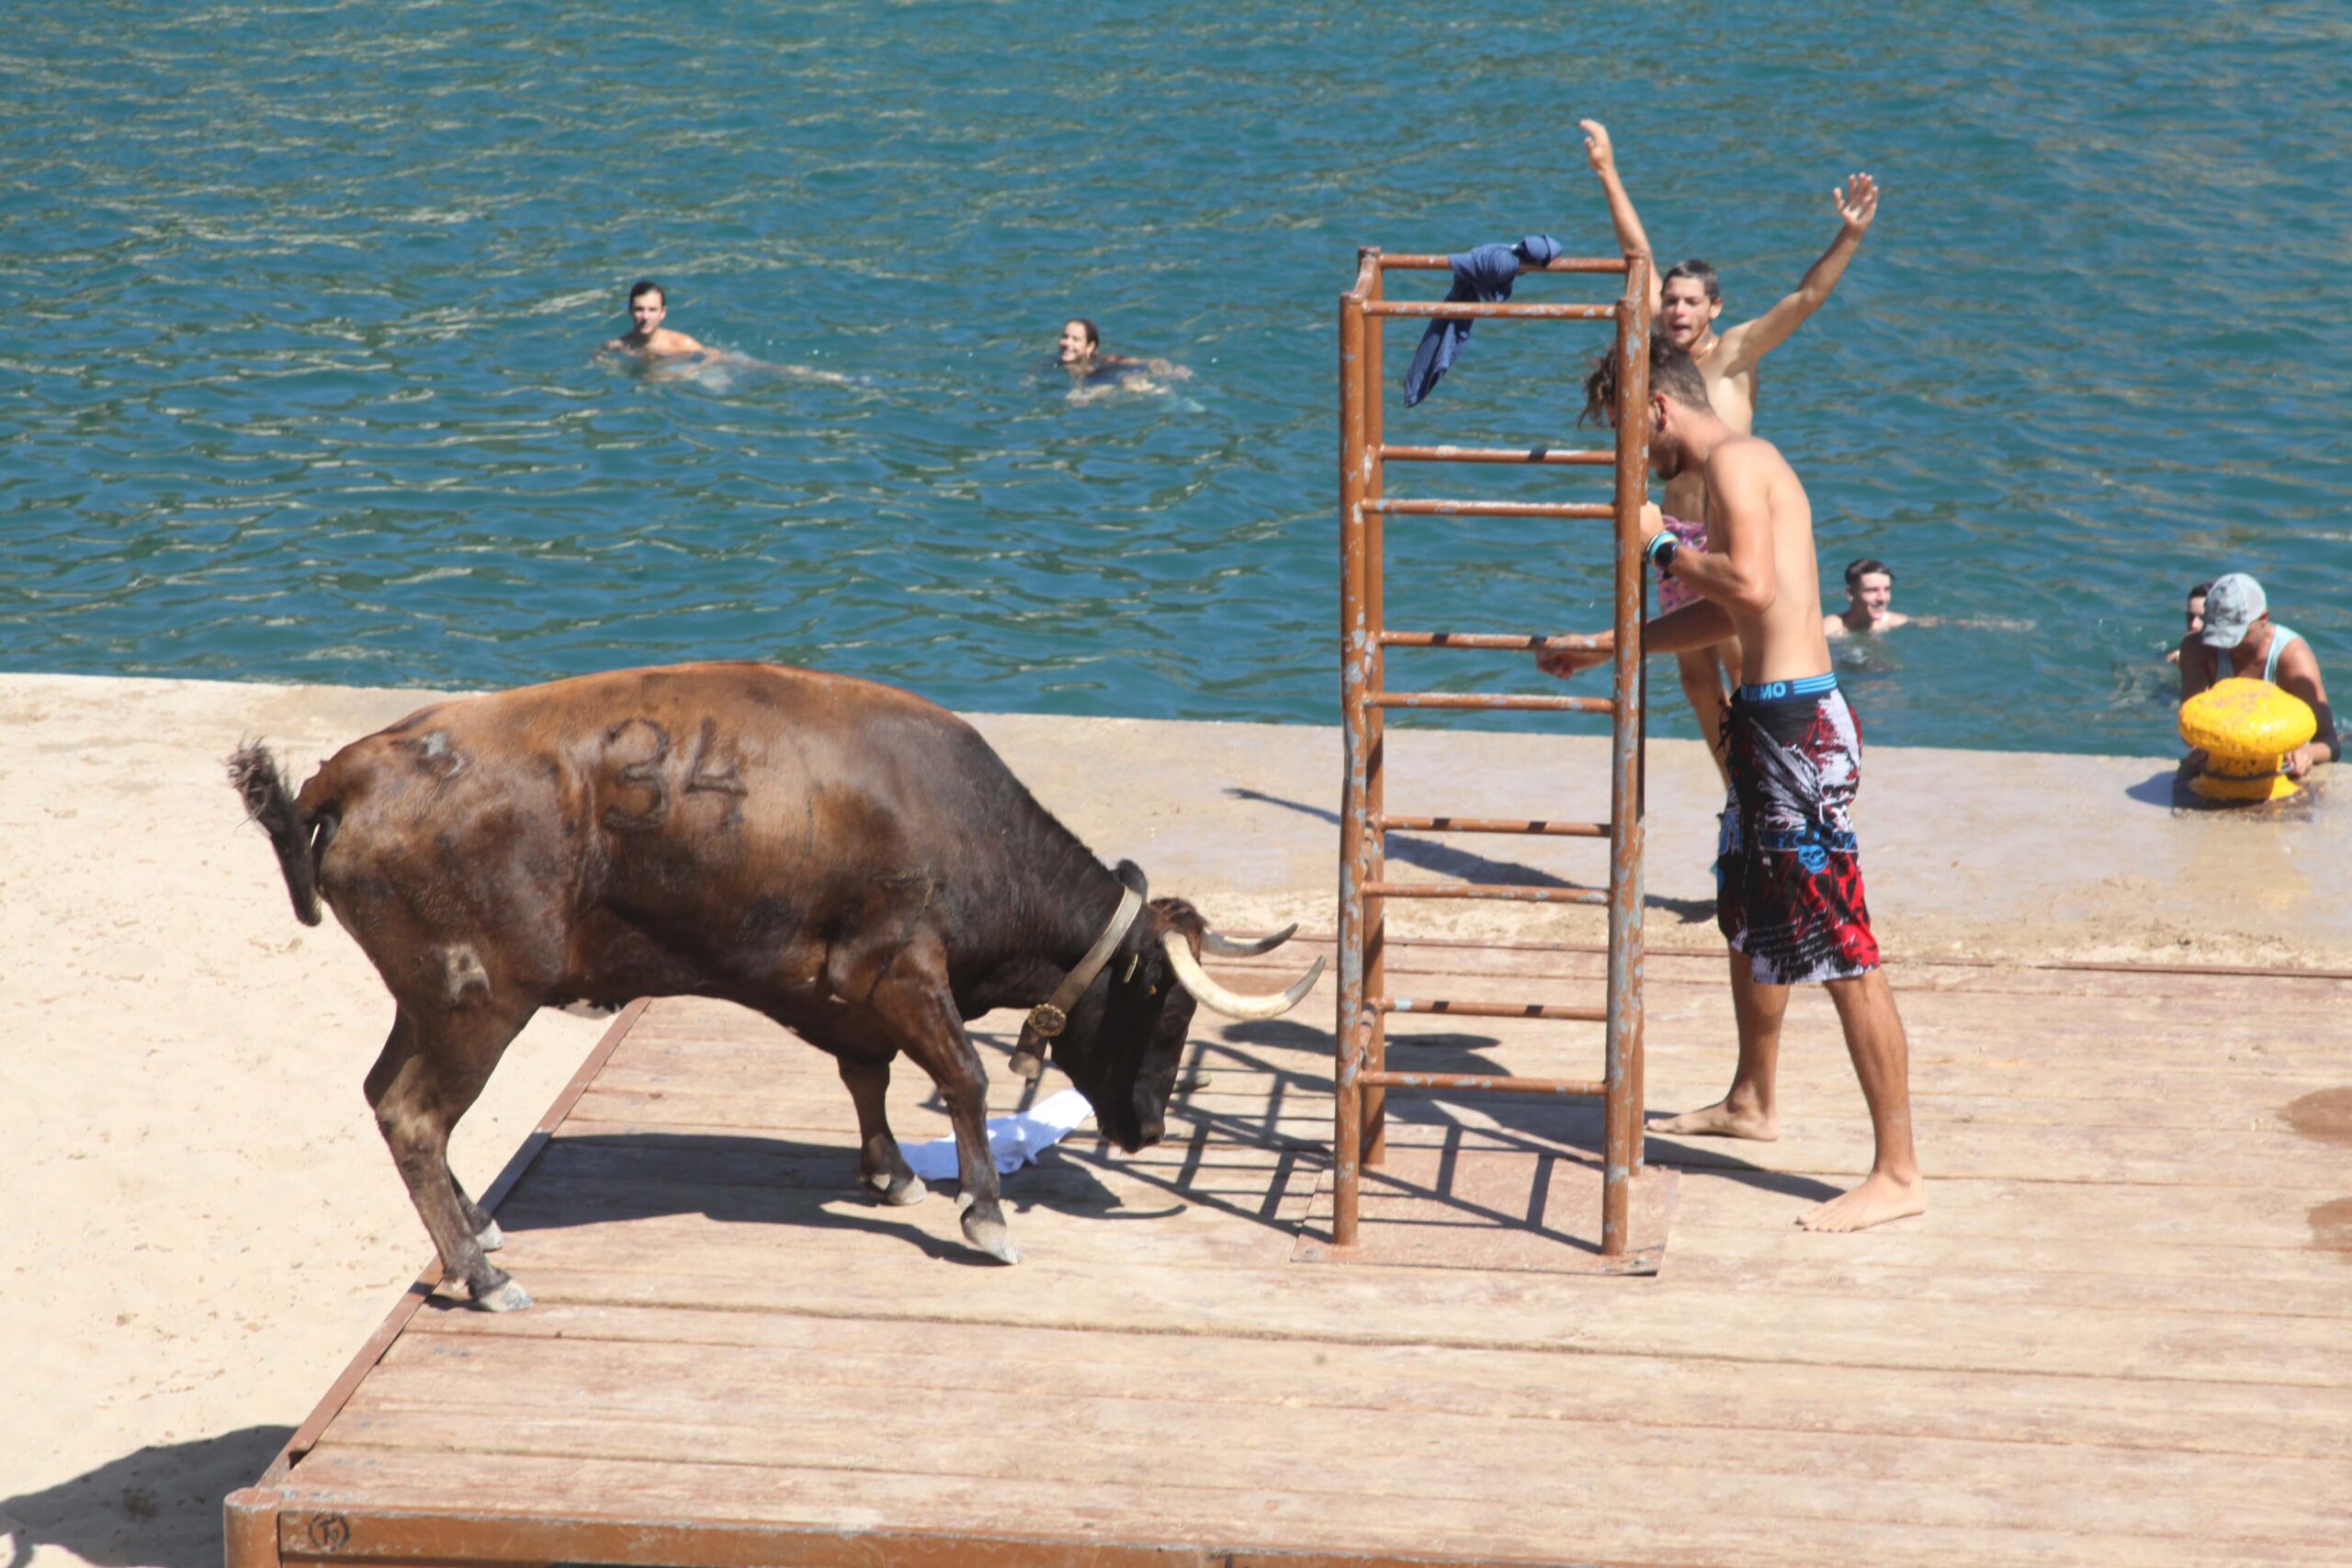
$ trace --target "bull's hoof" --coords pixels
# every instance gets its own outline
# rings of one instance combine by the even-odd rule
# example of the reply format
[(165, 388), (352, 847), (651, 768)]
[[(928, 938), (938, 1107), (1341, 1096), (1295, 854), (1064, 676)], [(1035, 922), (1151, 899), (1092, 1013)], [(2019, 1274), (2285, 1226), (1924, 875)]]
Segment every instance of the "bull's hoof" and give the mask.
[(510, 1278), (487, 1292), (475, 1296), (471, 1303), (476, 1309), (494, 1313), (519, 1312), (533, 1305), (532, 1298), (519, 1283)]
[(482, 1252), (492, 1252), (503, 1248), (504, 1242), (503, 1232), (494, 1220), (485, 1220), (483, 1228), (476, 1233), (475, 1238)]
[(984, 1216), (967, 1208), (961, 1221), (964, 1235), (973, 1247), (1006, 1264), (1017, 1264), (1021, 1258), (1020, 1251), (1012, 1239), (1008, 1226), (1000, 1215)]
[(865, 1179), (886, 1203), (896, 1206), (908, 1206), (922, 1202), (929, 1192), (923, 1180), (909, 1172), (895, 1178), (886, 1173), (877, 1172), (867, 1175)]

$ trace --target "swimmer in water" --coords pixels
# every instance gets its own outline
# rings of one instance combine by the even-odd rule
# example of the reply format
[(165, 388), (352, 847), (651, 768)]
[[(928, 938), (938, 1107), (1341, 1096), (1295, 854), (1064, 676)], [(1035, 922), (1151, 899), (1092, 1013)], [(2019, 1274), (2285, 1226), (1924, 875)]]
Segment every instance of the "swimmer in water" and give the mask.
[(662, 285), (646, 278), (633, 285), (628, 295), (628, 308), (634, 322), (633, 331), (606, 344), (608, 351), (630, 354), (648, 359), (670, 359), (692, 356), (710, 357), (713, 353), (689, 335), (665, 327), (666, 298)]
[[(2187, 638), (2194, 639), (2203, 631), (2207, 595), (2211, 586), (2210, 581), (2191, 586), (2187, 596), (2185, 615)], [(2178, 645), (2165, 651), (2165, 662), (2176, 665), (2181, 661)]]
[(1071, 377), (1074, 396), (1084, 396), (1092, 389), (1117, 388), (1138, 391), (1160, 392), (1168, 389), (1151, 378), (1156, 376), (1169, 381), (1190, 378), (1190, 369), (1160, 358), (1143, 358), (1108, 354), (1102, 349), (1100, 330), (1091, 319), (1074, 318), (1067, 321), (1058, 339), (1057, 363)]
[(1824, 616), (1824, 634), (1832, 640), (1855, 634), (1876, 634), (1912, 623), (1913, 617), (1890, 610), (1894, 579), (1890, 569), (1875, 558), (1865, 558), (1849, 562), (1843, 572), (1849, 601), (1843, 612)]
[[(1649, 303), (1657, 333), (1697, 360), (1714, 411), (1737, 434), (1752, 432), (1761, 357), (1782, 343), (1829, 298), (1874, 220), (1880, 189), (1869, 174), (1856, 174), (1833, 196), (1841, 224), (1840, 233), (1790, 292), (1760, 315), (1718, 333), (1715, 324), (1724, 309), (1717, 274), (1705, 261), (1688, 260), (1660, 274), (1652, 260)], [(1678, 660), (1680, 682), (1722, 772), (1727, 768), (1724, 753), (1728, 699), (1720, 661), (1726, 652), (1736, 660), (1736, 649), (1699, 648), (1687, 650)], [(1624, 253), (1652, 258), (1652, 248), (1618, 172), (1609, 132), (1599, 120), (1583, 120), (1588, 157), (1603, 186), (1619, 245)], [(1704, 550), (1704, 482), (1694, 469), (1668, 483), (1663, 500), (1668, 527), (1689, 547)], [(1684, 586), (1665, 578), (1660, 584), (1659, 605), (1670, 611), (1696, 602)]]

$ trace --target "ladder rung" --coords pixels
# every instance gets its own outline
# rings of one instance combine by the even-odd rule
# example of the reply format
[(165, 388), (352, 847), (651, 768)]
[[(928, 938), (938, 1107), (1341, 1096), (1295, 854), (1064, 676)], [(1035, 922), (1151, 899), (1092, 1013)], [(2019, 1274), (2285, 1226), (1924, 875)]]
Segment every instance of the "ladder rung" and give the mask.
[(1365, 315), (1375, 318), (1412, 318), (1613, 321), (1617, 307), (1613, 304), (1554, 303), (1550, 304), (1490, 303), (1473, 301), (1381, 301), (1367, 302), (1363, 308)]
[(1413, 1073), (1389, 1070), (1368, 1070), (1360, 1074), (1358, 1081), (1363, 1087), (1396, 1089), (1501, 1091), (1555, 1095), (1567, 1098), (1607, 1098), (1607, 1084), (1589, 1080), (1561, 1080), (1531, 1078), (1502, 1075)]
[(1610, 895), (1602, 889), (1464, 884), (1395, 883), (1382, 881), (1363, 883), (1359, 890), (1364, 897), (1418, 897), (1449, 899), (1487, 899), (1568, 904), (1606, 905)]
[(1383, 461), (1493, 463), (1602, 467), (1614, 466), (1614, 451), (1591, 449), (1556, 449), (1540, 446), (1532, 447), (1477, 447), (1449, 445), (1421, 446), (1383, 444), (1376, 451)]
[(1374, 708), (1398, 708), (1614, 713), (1615, 703), (1608, 697), (1541, 694), (1413, 693), (1381, 693), (1363, 698), (1363, 706)]
[(1375, 636), (1379, 646), (1538, 651), (1551, 649), (1598, 650), (1603, 643), (1600, 634), (1527, 635), (1381, 631)]
[(1543, 819), (1498, 819), (1385, 815), (1370, 818), (1370, 827), (1378, 831), (1410, 829), (1444, 832), (1600, 838), (1610, 837), (1610, 822), (1556, 821)]
[(1465, 1001), (1443, 999), (1396, 998), (1366, 998), (1365, 1007), (1383, 1013), (1440, 1014), (1499, 1019), (1535, 1019), (1569, 1021), (1602, 1022), (1607, 1017), (1605, 1007)]
[[(1629, 265), (1621, 257), (1575, 257), (1563, 255), (1539, 268), (1529, 268), (1522, 262), (1521, 272), (1533, 271), (1591, 274), (1625, 274)], [(1444, 254), (1398, 254), (1381, 255), (1377, 258), (1381, 270), (1409, 270), (1451, 271), (1451, 256)]]
[(1425, 499), (1368, 501), (1363, 504), (1365, 511), (1385, 515), (1426, 515), (1610, 520), (1615, 516), (1615, 507), (1606, 502), (1525, 502)]

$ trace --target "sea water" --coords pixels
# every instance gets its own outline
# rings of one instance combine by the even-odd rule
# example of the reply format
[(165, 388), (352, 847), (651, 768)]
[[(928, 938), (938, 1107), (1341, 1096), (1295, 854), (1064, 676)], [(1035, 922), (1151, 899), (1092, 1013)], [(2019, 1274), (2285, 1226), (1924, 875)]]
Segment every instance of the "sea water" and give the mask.
[[(1846, 559), (1889, 561), (1898, 609), (1941, 622), (1843, 645), (1838, 659), (1872, 742), (2134, 752), (2172, 748), (2168, 645), (2191, 581), (2251, 570), (2341, 683), (2352, 681), (2352, 471), (2346, 461), (2352, 212), (2343, 155), (2352, 17), (2340, 4), (1369, 7), (1340, 6), (406, 4), (11, 6), (3, 42), (9, 330), (0, 343), (0, 669), (481, 687), (689, 657), (774, 658), (898, 681), (959, 708), (1326, 722), (1337, 715), (1336, 304), (1362, 244), (1437, 252), (1544, 230), (1580, 254), (1611, 248), (1576, 120), (1604, 118), (1660, 253), (1713, 259), (1736, 321), (1785, 293), (1837, 233), (1832, 186), (1866, 169), (1885, 187), (1878, 220), (1836, 296), (1763, 368), (1760, 419), (1812, 493), (1829, 607)], [(1607, 550), (1594, 525), (1401, 518), (1391, 525), (1391, 621), (1421, 629), (1577, 630), (1604, 620)], [(1437, 394), (1409, 413), (1394, 393), (1415, 329), (1389, 329), (1391, 439), (1568, 444), (1592, 326), (1486, 322)], [(1165, 391), (1078, 397), (1046, 357), (1068, 316), (1101, 321), (1108, 347), (1186, 367)], [(666, 282), (671, 325), (743, 359), (680, 374), (602, 355), (637, 276)], [(1399, 471), (1393, 493), (1600, 498), (1589, 472)], [(1397, 687), (1553, 689), (1514, 657), (1424, 652), (1391, 660)], [(1530, 279), (1520, 299), (1600, 299), (1601, 280)], [(1657, 666), (1657, 728), (1690, 733), (1668, 668)]]

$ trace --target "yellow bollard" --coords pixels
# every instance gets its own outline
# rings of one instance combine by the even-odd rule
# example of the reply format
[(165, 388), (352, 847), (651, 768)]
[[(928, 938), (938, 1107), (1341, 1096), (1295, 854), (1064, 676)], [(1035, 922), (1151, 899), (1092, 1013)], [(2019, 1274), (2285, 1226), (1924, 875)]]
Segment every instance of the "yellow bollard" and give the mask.
[(2317, 717), (2308, 704), (2266, 681), (2232, 676), (2182, 703), (2177, 724), (2183, 741), (2208, 753), (2208, 771), (2191, 781), (2191, 789), (2215, 801), (2253, 802), (2284, 798), (2296, 794), (2301, 786), (2279, 772), (2284, 757), (2314, 737)]

